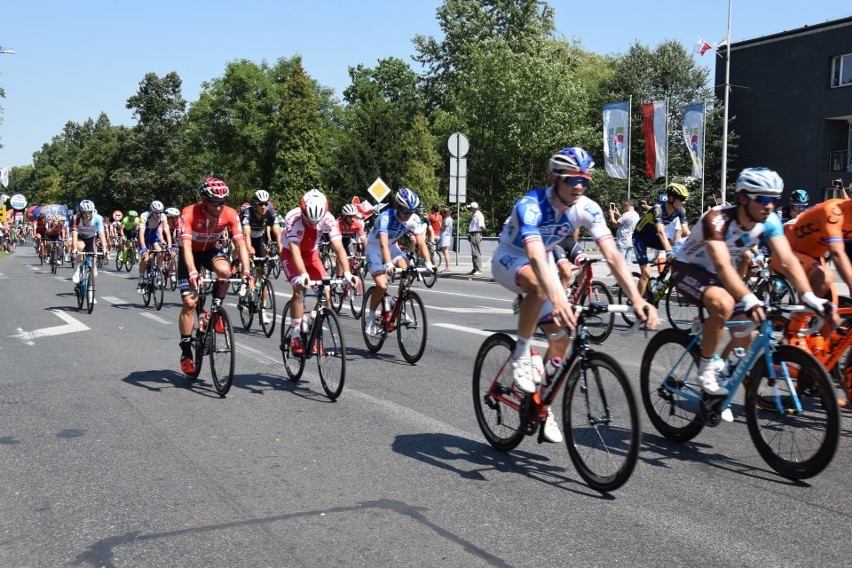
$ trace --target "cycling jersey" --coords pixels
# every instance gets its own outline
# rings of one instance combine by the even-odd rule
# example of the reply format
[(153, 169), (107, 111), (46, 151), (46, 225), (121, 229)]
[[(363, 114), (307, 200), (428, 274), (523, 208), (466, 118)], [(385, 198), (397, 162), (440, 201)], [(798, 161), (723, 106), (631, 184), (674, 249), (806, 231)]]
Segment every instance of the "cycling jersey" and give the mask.
[(337, 219), (338, 229), (343, 237), (351, 237), (355, 236), (361, 239), (365, 237), (364, 223), (356, 218), (349, 224), (346, 223), (345, 218), (342, 216)]
[(131, 221), (132, 220), (128, 217), (121, 220), (121, 226), (125, 233), (125, 236), (128, 236), (128, 233), (135, 234), (141, 224), (140, 218), (138, 217)]
[(666, 226), (678, 219), (681, 225), (686, 224), (686, 216), (683, 208), (674, 210), (670, 213), (667, 212), (667, 208), (665, 203), (658, 203), (653, 206), (641, 217), (634, 230), (633, 236), (634, 240), (649, 240), (658, 235), (657, 228), (660, 225)]
[(744, 252), (760, 242), (761, 238), (767, 240), (784, 236), (784, 230), (779, 216), (773, 211), (764, 223), (757, 223), (749, 230), (744, 229), (737, 220), (737, 206), (717, 206), (707, 212), (699, 219), (690, 235), (675, 253), (675, 260), (685, 263), (716, 275), (715, 267), (706, 250), (706, 241), (716, 240), (725, 242), (729, 250), (732, 264), (736, 264)]
[(159, 228), (166, 224), (167, 226), (167, 218), (164, 213), (152, 213), (146, 210), (139, 218), (138, 222), (139, 226), (144, 228), (144, 240), (147, 246), (163, 242), (160, 238)]
[(397, 217), (395, 209), (390, 209), (380, 213), (368, 235), (367, 247), (371, 247), (380, 246), (379, 235), (386, 234), (388, 239), (388, 245), (396, 242), (408, 233), (424, 235), (426, 231), (426, 225), (422, 223), (420, 219), (417, 215), (413, 215), (406, 221), (400, 221)]
[(814, 258), (823, 256), (828, 251), (830, 242), (852, 242), (852, 200), (846, 199), (831, 199), (814, 206), (798, 215), (796, 219), (788, 223), (783, 228), (794, 252), (805, 254)]
[(266, 227), (282, 227), (279, 221), (280, 217), (273, 208), (268, 207), (264, 215), (258, 218), (253, 207), (248, 207), (240, 214), (240, 222), (243, 227), (248, 226), (250, 229), (250, 237), (254, 239), (266, 236)]
[(191, 250), (195, 252), (212, 250), (226, 230), (230, 229), (233, 241), (244, 240), (236, 211), (228, 206), (224, 206), (219, 216), (215, 219), (211, 220), (206, 213), (203, 202), (183, 208), (181, 217), (182, 229), (181, 237), (182, 243), (191, 245)]
[(342, 238), (334, 216), (327, 211), (317, 224), (312, 226), (306, 225), (303, 221), (301, 208), (294, 208), (285, 215), (284, 222), (284, 238), (288, 243), (299, 243), (302, 256), (307, 255), (310, 251), (318, 249), (319, 237), (323, 234), (327, 234), (330, 241)]
[(104, 232), (104, 226), (102, 216), (96, 213), (93, 213), (88, 223), (85, 220), (81, 215), (74, 215), (72, 218), (72, 231), (76, 230), (78, 234), (78, 238), (87, 239), (93, 238), (100, 232)]

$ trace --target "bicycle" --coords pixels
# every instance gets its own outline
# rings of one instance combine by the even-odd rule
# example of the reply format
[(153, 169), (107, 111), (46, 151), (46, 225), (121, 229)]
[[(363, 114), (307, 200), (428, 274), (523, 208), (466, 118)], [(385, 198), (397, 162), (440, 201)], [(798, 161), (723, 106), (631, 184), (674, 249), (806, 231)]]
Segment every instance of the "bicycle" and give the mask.
[(74, 290), (77, 302), (78, 309), (82, 310), (85, 303), (87, 313), (91, 314), (95, 304), (95, 275), (92, 266), (92, 256), (98, 257), (104, 254), (101, 252), (79, 252), (86, 258), (81, 262), (79, 276), (79, 282), (74, 286)]
[(262, 276), (256, 279), (255, 283), (244, 295), (240, 296), (237, 305), (241, 321), (246, 330), (250, 329), (255, 313), (259, 314), (259, 320), (264, 335), (268, 338), (273, 334), (276, 322), (275, 294), (271, 283), (265, 270)]
[(177, 287), (177, 261), (176, 254), (171, 252), (172, 251), (168, 250), (164, 260), (163, 274), (172, 291), (175, 291)]
[[(425, 269), (421, 272), (418, 272), (417, 279), (423, 283), (426, 288), (432, 288), (437, 281), (438, 277), (436, 272), (426, 269), (426, 261), (418, 252), (408, 255), (410, 264), (418, 268)], [(433, 266), (438, 266), (437, 264), (433, 263)]]
[(321, 240), (318, 244), (318, 252), (323, 265), (328, 273), (331, 273), (335, 271), (337, 266), (336, 253), (328, 240)]
[[(665, 300), (666, 313), (669, 324), (674, 328), (686, 332), (690, 332), (695, 317), (701, 317), (707, 313), (701, 307), (701, 310), (671, 283), (671, 260), (665, 263), (660, 275), (650, 277), (647, 283), (643, 299), (657, 309), (661, 301)], [(625, 292), (619, 285), (617, 302), (632, 305)], [(622, 317), (627, 324), (632, 326), (636, 321), (633, 312), (622, 313)], [(638, 272), (632, 272), (633, 280), (638, 283), (640, 276)]]
[(366, 263), (362, 256), (354, 255), (349, 257), (350, 272), (359, 277), (358, 283), (354, 285), (347, 281), (331, 288), (331, 306), (339, 316), (342, 309), (344, 301), (348, 300), (353, 317), (357, 320), (361, 318), (361, 313), (362, 303), (360, 298), (363, 294), (363, 281), (366, 276)]
[[(701, 336), (699, 321), (695, 334), (691, 336), (676, 329), (662, 330), (651, 339), (643, 355), (640, 374), (640, 386), (643, 403), (653, 426), (667, 439), (680, 442), (691, 440), (706, 426), (714, 427), (720, 423), (722, 411), (728, 408), (740, 386), (745, 384), (745, 411), (749, 434), (761, 458), (780, 475), (793, 479), (804, 479), (817, 475), (830, 463), (839, 442), (839, 410), (828, 375), (816, 359), (806, 351), (778, 342), (782, 334), (773, 331), (772, 321), (785, 312), (806, 311), (804, 306), (777, 306), (767, 305), (767, 317), (728, 381), (728, 395), (716, 398), (703, 393), (697, 378)], [(747, 321), (728, 321), (725, 327), (732, 328), (752, 325)]]
[(59, 265), (62, 264), (63, 257), (62, 250), (59, 244), (62, 241), (54, 241), (50, 248), (49, 259), (49, 264), (52, 274), (56, 274)]
[(161, 310), (163, 303), (164, 290), (166, 281), (162, 267), (158, 265), (156, 258), (159, 255), (169, 254), (167, 250), (148, 250), (149, 258), (142, 284), (143, 290), (143, 301), (145, 306), (148, 307), (153, 297), (155, 307), (157, 311)]
[(266, 268), (272, 276), (273, 278), (278, 279), (281, 272), (281, 265), (279, 249), (276, 242), (271, 242), (267, 247)]
[[(573, 304), (580, 305), (588, 305), (593, 302), (604, 302), (611, 305), (613, 301), (611, 293), (605, 284), (593, 278), (592, 264), (599, 262), (601, 259), (588, 258), (580, 261), (580, 272), (568, 288), (568, 301)], [(611, 334), (614, 324), (614, 314), (610, 312), (597, 312), (587, 314), (586, 328), (591, 342), (597, 344), (602, 343)], [(590, 322), (589, 318), (595, 320)]]
[(194, 356), (195, 373), (189, 375), (192, 380), (197, 379), (201, 371), (204, 356), (208, 355), (210, 360), (211, 376), (216, 391), (223, 399), (232, 386), (235, 360), (235, 351), (232, 325), (220, 298), (213, 298), (209, 312), (204, 311), (205, 298), (212, 293), (213, 286), (220, 282), (233, 283), (228, 279), (209, 278), (201, 277), (198, 282), (198, 289), (192, 292), (192, 296), (198, 298), (195, 309), (196, 313), (193, 332)]
[(124, 267), (127, 272), (130, 272), (132, 268), (138, 260), (138, 252), (136, 242), (134, 239), (125, 238), (125, 244), (123, 249), (116, 254), (116, 262), (115, 260), (116, 271), (120, 271), (122, 266)]
[[(329, 305), (326, 292), (327, 288), (339, 284), (342, 280), (326, 277), (320, 280), (309, 281), (308, 286), (314, 288), (317, 299), (313, 312), (305, 309), (302, 321), (295, 322), (289, 317), (291, 300), (286, 303), (282, 311), (282, 322), (291, 321), (286, 325), (282, 325), (280, 347), (287, 375), (291, 381), (298, 382), (303, 374), (306, 359), (316, 356), (319, 376), (324, 390), (329, 399), (336, 400), (342, 392), (345, 379), (346, 357), (346, 348), (337, 315)], [(291, 352), (292, 329), (293, 325), (299, 325), (302, 344), (304, 353), (296, 355)], [(303, 294), (303, 304), (306, 299)]]
[(417, 363), (425, 351), (427, 336), (427, 320), (424, 305), (419, 296), (410, 289), (420, 272), (427, 270), (410, 265), (401, 273), (402, 289), (399, 297), (392, 302), (390, 295), (386, 292), (380, 304), (381, 312), (377, 314), (374, 323), (377, 333), (375, 337), (368, 335), (366, 317), (370, 310), (370, 301), (376, 287), (372, 286), (366, 290), (363, 297), (362, 312), (365, 324), (360, 326), (368, 351), (375, 353), (381, 349), (389, 333), (397, 331), (397, 341), (403, 358), (412, 365)]
[(759, 297), (764, 297), (765, 294), (769, 294), (770, 302), (774, 305), (796, 305), (798, 300), (797, 295), (790, 283), (783, 277), (772, 273), (768, 257), (763, 256), (763, 258), (756, 261), (758, 269), (757, 275), (747, 282), (749, 289)]
[(538, 432), (538, 443), (544, 441), (544, 424), (550, 407), (563, 385), (568, 384), (563, 394), (562, 419), (566, 445), (572, 462), (580, 475), (590, 487), (603, 493), (620, 488), (630, 477), (636, 465), (641, 441), (641, 428), (636, 400), (625, 371), (613, 357), (590, 348), (591, 339), (586, 324), (587, 319), (602, 313), (614, 313), (633, 308), (621, 305), (592, 302), (587, 305), (574, 305), (578, 322), (563, 363), (551, 379), (544, 378), (538, 392), (530, 394), (518, 390), (514, 383), (511, 361), (516, 341), (504, 333), (495, 333), (484, 341), (476, 356), (472, 381), (474, 409), (479, 426), (489, 444), (497, 450), (506, 452), (515, 449), (524, 438)]

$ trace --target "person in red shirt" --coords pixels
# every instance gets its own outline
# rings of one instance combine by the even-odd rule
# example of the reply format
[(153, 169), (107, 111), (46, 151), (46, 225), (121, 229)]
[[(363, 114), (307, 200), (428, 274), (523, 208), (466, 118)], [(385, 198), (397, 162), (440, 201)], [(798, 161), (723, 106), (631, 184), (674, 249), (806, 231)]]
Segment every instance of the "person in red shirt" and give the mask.
[[(230, 262), (228, 256), (218, 245), (220, 237), (228, 228), (238, 250), (243, 272), (243, 281), (249, 283), (250, 273), (247, 269), (250, 265), (244, 237), (236, 210), (225, 205), (230, 190), (222, 180), (215, 178), (206, 178), (200, 189), (201, 201), (182, 210), (181, 254), (179, 255), (177, 272), (182, 299), (182, 308), (179, 318), (181, 356), (180, 363), (182, 372), (190, 375), (195, 373), (191, 336), (194, 323), (194, 313), (198, 298), (191, 294), (198, 289), (198, 267), (202, 266), (215, 273), (221, 281), (230, 278)], [(220, 304), (227, 292), (228, 282), (223, 282), (213, 289), (213, 305)]]
[(443, 216), (440, 214), (438, 205), (432, 205), (431, 210), (432, 214), (428, 216), (428, 220), (432, 228), (433, 242), (437, 242), (440, 236), (442, 230)]

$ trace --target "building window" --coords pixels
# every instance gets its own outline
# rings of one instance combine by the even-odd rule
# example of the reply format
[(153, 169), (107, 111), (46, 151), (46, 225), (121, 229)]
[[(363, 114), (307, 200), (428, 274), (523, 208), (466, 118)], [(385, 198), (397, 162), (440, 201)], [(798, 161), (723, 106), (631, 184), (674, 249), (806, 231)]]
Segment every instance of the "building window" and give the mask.
[(852, 53), (839, 56), (835, 56), (832, 61), (832, 75), (831, 86), (832, 88), (845, 86), (852, 86)]

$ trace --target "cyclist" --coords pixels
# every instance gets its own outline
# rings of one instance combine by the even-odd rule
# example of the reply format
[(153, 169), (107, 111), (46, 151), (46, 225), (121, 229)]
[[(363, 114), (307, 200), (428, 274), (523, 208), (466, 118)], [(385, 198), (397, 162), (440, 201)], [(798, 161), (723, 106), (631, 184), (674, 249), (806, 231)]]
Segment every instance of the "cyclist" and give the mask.
[[(704, 307), (708, 313), (702, 332), (700, 365), (698, 370), (701, 387), (707, 394), (721, 396), (729, 394), (727, 388), (719, 384), (717, 376), (718, 368), (711, 363), (723, 336), (725, 324), (733, 314), (736, 301), (741, 304), (748, 318), (757, 324), (765, 318), (761, 301), (749, 289), (737, 273), (734, 265), (743, 253), (763, 238), (771, 250), (777, 267), (802, 294), (801, 299), (812, 308), (822, 314), (827, 302), (814, 294), (803, 269), (791, 249), (779, 217), (772, 211), (783, 190), (783, 182), (776, 172), (765, 168), (747, 168), (740, 173), (736, 182), (735, 204), (730, 206), (716, 206), (701, 216), (690, 236), (676, 253), (672, 271), (672, 283), (693, 302)], [(723, 357), (734, 347), (747, 347), (751, 337), (734, 338), (724, 350)], [(731, 413), (722, 418), (728, 421), (734, 419)]]
[[(44, 237), (45, 247), (45, 254), (48, 259), (50, 257), (53, 247), (60, 247), (64, 241), (67, 233), (67, 221), (64, 215), (60, 214), (56, 214), (47, 216), (46, 220)], [(60, 249), (58, 254), (63, 254), (62, 248)]]
[(364, 228), (364, 222), (357, 218), (358, 211), (355, 205), (350, 203), (345, 205), (342, 209), (341, 215), (337, 220), (337, 225), (342, 237), (342, 245), (349, 255), (361, 254), (366, 246), (367, 238)]
[[(144, 294), (143, 281), (149, 260), (148, 247), (156, 251), (163, 250), (164, 246), (171, 250), (172, 246), (171, 234), (167, 229), (167, 218), (164, 212), (165, 208), (162, 202), (156, 200), (151, 202), (149, 210), (143, 213), (139, 220), (140, 224), (138, 236), (139, 250), (141, 257), (138, 276), (137, 293)], [(158, 266), (162, 266), (163, 259), (161, 257), (157, 259)]]
[[(560, 282), (555, 261), (551, 253), (562, 240), (581, 227), (587, 228), (606, 259), (611, 271), (627, 293), (639, 318), (654, 329), (659, 323), (656, 310), (645, 302), (637, 290), (623, 256), (619, 252), (600, 206), (585, 195), (595, 163), (584, 149), (575, 147), (559, 150), (549, 161), (549, 186), (532, 190), (515, 202), (511, 213), (500, 234), (498, 246), (492, 257), (492, 274), (499, 284), (516, 294), (526, 293), (520, 305), (516, 348), (512, 356), (512, 369), (514, 381), (519, 390), (533, 394), (544, 370), (532, 367), (531, 340), (539, 322), (548, 338), (547, 358), (562, 356), (567, 349), (570, 338), (564, 331), (564, 326), (574, 329), (577, 317), (567, 300), (565, 290)], [(549, 408), (543, 438), (549, 442), (558, 443), (564, 439)]]
[[(192, 348), (192, 331), (194, 323), (194, 312), (198, 299), (192, 293), (198, 290), (198, 268), (203, 267), (215, 273), (219, 279), (229, 279), (231, 270), (228, 256), (216, 245), (226, 228), (230, 228), (243, 267), (249, 267), (248, 253), (236, 210), (225, 205), (229, 192), (228, 186), (219, 178), (205, 178), (200, 188), (200, 202), (186, 207), (182, 211), (181, 253), (178, 258), (178, 277), (182, 300), (182, 308), (179, 319), (181, 357), (180, 362), (181, 370), (189, 376), (195, 372)], [(219, 305), (227, 292), (228, 282), (221, 282), (213, 288), (213, 305)], [(249, 281), (249, 271), (244, 269), (242, 277), (245, 284)]]
[[(407, 188), (402, 188), (397, 191), (394, 201), (394, 208), (386, 210), (379, 214), (368, 235), (365, 255), (368, 269), (376, 285), (371, 298), (369, 313), (365, 315), (364, 322), (366, 333), (371, 336), (376, 336), (380, 327), (376, 321), (376, 311), (388, 288), (388, 276), (394, 273), (396, 269), (406, 270), (407, 266), (406, 254), (397, 246), (393, 246), (400, 238), (409, 233), (413, 236), (412, 240), (418, 247), (426, 262), (425, 267), (433, 272), (438, 269), (431, 263), (424, 237), (427, 227), (416, 213), (419, 203), (419, 199), (415, 192)], [(399, 285), (399, 294), (402, 294), (402, 278)]]
[[(72, 226), (71, 230), (72, 246), (75, 256), (79, 252), (96, 252), (95, 237), (98, 237), (103, 251), (108, 255), (108, 245), (102, 216), (96, 212), (94, 203), (90, 200), (84, 200), (79, 203), (80, 214), (72, 216)], [(75, 284), (79, 282), (80, 265), (78, 264), (71, 279)], [(92, 263), (93, 274), (97, 277), (97, 263)]]
[(170, 207), (165, 210), (165, 214), (167, 219), (167, 225), (165, 229), (170, 234), (171, 238), (172, 248), (170, 249), (168, 269), (170, 282), (177, 283), (177, 257), (180, 253), (180, 248), (181, 240), (180, 236), (182, 228), (181, 215), (180, 210), (175, 207)]
[(666, 226), (674, 222), (676, 230), (687, 223), (683, 208), (689, 194), (688, 190), (684, 185), (677, 183), (672, 183), (667, 186), (666, 200), (651, 207), (642, 215), (634, 230), (633, 237), (634, 252), (641, 271), (638, 286), (640, 294), (644, 294), (649, 279), (651, 275), (651, 263), (647, 254), (647, 249), (651, 248), (664, 251), (667, 257), (672, 254), (673, 245), (666, 233)]
[(130, 254), (127, 250), (129, 241), (136, 242), (138, 237), (138, 231), (140, 224), (138, 213), (134, 210), (129, 210), (127, 216), (122, 220), (122, 224), (120, 229), (121, 237), (121, 242), (119, 248), (119, 253), (125, 252), (125, 254)]
[[(270, 195), (266, 190), (256, 190), (252, 197), (250, 206), (242, 210), (240, 217), (243, 235), (248, 246), (249, 255), (255, 258), (255, 272), (258, 282), (263, 274), (267, 251), (271, 231), (275, 231), (276, 236), (280, 235), (281, 227), (278, 221), (278, 215), (269, 203)], [(269, 324), (274, 314), (269, 314), (267, 310), (263, 310), (262, 315), (265, 324)], [(266, 294), (265, 286), (262, 294)], [(275, 239), (280, 242), (280, 237)]]
[(790, 203), (785, 221), (788, 222), (794, 221), (800, 214), (808, 208), (809, 204), (809, 195), (807, 191), (803, 189), (798, 189), (792, 192)]
[(307, 287), (309, 280), (319, 280), (327, 275), (319, 254), (318, 245), (321, 235), (327, 234), (331, 247), (336, 251), (338, 271), (343, 273), (345, 279), (357, 285), (357, 278), (351, 274), (347, 257), (343, 248), (341, 236), (334, 216), (329, 212), (326, 196), (316, 189), (311, 189), (302, 196), (300, 206), (291, 210), (284, 217), (284, 238), (289, 246), (282, 246), (280, 253), (283, 271), (293, 287), (293, 294), (290, 304), (290, 314), (293, 324), (291, 332), (291, 351), (295, 356), (305, 353), (301, 340), (299, 323), (304, 313), (304, 307), (302, 299), (303, 292)]

